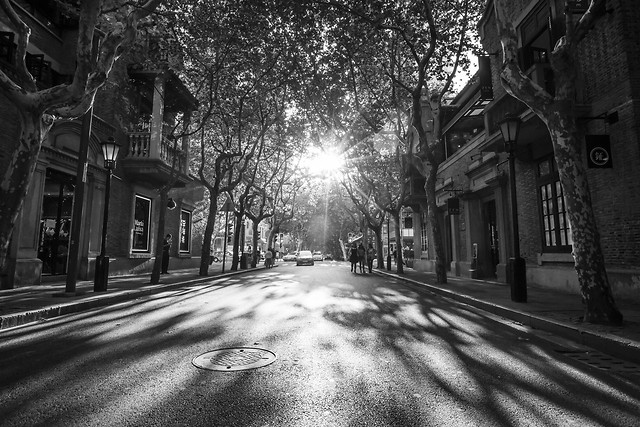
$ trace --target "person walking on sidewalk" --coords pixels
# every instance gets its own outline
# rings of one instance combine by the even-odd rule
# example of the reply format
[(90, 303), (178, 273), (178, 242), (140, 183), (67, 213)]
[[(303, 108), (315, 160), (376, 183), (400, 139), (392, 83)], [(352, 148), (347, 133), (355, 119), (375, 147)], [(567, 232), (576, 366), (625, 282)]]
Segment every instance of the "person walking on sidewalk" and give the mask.
[(172, 235), (168, 233), (163, 241), (162, 256), (162, 265), (161, 274), (167, 274), (168, 272), (169, 261), (171, 244), (172, 244)]
[(361, 243), (360, 243), (357, 250), (358, 261), (361, 274), (365, 272), (365, 268), (364, 267), (366, 251), (363, 244)]
[(351, 264), (351, 272), (357, 273), (357, 269), (358, 257), (356, 244), (354, 243), (351, 248), (349, 254), (349, 260)]
[(376, 255), (376, 251), (373, 247), (372, 243), (369, 243), (367, 251), (367, 261), (368, 269), (369, 273), (372, 273), (373, 262)]
[(272, 265), (273, 253), (270, 247), (268, 249), (265, 253), (265, 267), (267, 268), (271, 268)]

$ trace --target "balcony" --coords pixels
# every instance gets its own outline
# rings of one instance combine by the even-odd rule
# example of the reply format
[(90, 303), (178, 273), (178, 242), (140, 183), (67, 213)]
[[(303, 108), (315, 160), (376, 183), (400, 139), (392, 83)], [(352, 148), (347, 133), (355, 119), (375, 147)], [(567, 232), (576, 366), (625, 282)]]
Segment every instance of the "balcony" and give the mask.
[(122, 160), (122, 165), (128, 176), (135, 180), (147, 182), (160, 186), (169, 183), (174, 177), (176, 181), (175, 186), (181, 187), (192, 181), (188, 174), (187, 153), (181, 149), (181, 143), (167, 137), (164, 133), (157, 142), (153, 140), (148, 121), (141, 121), (135, 131), (128, 133), (128, 148)]
[[(44, 54), (31, 54), (27, 52), (25, 59), (26, 66), (30, 74), (35, 78), (38, 89), (42, 90), (59, 84), (66, 83), (71, 81), (72, 76), (64, 75), (57, 72), (51, 67), (51, 61), (47, 60)], [(17, 46), (14, 40), (16, 35), (12, 32), (0, 31), (0, 69), (10, 78), (15, 82), (19, 82), (19, 77), (14, 62), (14, 57)]]

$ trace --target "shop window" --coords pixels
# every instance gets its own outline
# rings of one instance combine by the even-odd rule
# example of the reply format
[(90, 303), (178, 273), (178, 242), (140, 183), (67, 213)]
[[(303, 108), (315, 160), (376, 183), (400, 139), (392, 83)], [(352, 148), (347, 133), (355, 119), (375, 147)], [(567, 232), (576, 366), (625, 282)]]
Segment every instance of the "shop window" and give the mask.
[(151, 204), (151, 199), (140, 195), (136, 195), (135, 198), (134, 221), (133, 228), (132, 251), (135, 252), (150, 252), (150, 244)]
[(191, 221), (192, 215), (191, 211), (181, 210), (180, 225), (180, 232), (179, 251), (182, 253), (186, 253), (190, 252), (191, 240)]
[(38, 257), (42, 262), (42, 275), (55, 275), (66, 274), (73, 202), (75, 177), (52, 169), (47, 169), (42, 204), (38, 251)]
[(538, 168), (538, 180), (540, 211), (540, 218), (542, 226), (542, 243), (544, 252), (570, 252), (572, 243), (571, 231), (567, 215), (563, 192), (559, 179), (555, 162), (552, 158), (547, 158), (539, 163)]
[(421, 247), (422, 253), (427, 254), (428, 252), (429, 241), (428, 240), (428, 232), (427, 227), (428, 223), (427, 214), (426, 212), (422, 212), (420, 216), (421, 218)]

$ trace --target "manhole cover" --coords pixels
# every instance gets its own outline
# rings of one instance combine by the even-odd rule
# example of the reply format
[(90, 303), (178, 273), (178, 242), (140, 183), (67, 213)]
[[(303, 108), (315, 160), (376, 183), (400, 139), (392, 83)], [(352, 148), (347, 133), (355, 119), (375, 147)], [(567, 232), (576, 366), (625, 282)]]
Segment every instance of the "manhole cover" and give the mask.
[(266, 349), (251, 347), (236, 347), (234, 348), (225, 348), (211, 351), (196, 357), (192, 361), (193, 365), (199, 368), (204, 369), (218, 371), (235, 371), (253, 369), (265, 366), (273, 363), (276, 359), (276, 354)]

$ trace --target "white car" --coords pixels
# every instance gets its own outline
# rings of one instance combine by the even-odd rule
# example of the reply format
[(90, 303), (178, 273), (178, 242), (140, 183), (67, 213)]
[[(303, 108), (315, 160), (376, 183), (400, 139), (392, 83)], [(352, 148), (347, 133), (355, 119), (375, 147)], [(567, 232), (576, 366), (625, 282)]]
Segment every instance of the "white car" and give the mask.
[(312, 254), (311, 251), (305, 250), (301, 251), (300, 251), (296, 259), (296, 264), (297, 266), (304, 265), (309, 265), (313, 266), (314, 264), (314, 259)]
[(312, 256), (314, 261), (321, 261), (323, 260), (323, 256), (322, 252), (318, 251), (314, 251)]

